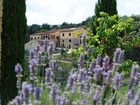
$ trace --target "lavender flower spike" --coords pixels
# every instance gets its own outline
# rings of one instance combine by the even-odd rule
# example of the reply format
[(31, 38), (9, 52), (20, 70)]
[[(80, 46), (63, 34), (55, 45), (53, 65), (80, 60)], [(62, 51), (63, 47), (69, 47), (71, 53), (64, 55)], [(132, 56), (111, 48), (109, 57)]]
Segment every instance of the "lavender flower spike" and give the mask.
[(86, 44), (86, 34), (83, 34), (81, 37), (81, 42), (82, 46), (85, 46)]
[(106, 55), (103, 59), (102, 66), (105, 71), (108, 71), (109, 67), (109, 65), (110, 61), (109, 56)]
[(135, 64), (133, 64), (132, 67), (131, 75), (131, 79), (129, 85), (129, 89), (131, 89), (134, 83), (136, 83), (138, 79), (138, 71), (139, 65)]
[(121, 48), (116, 48), (116, 50), (114, 54), (113, 62), (116, 63), (121, 63), (122, 59), (123, 61), (124, 51), (121, 50)]
[(39, 101), (40, 100), (41, 88), (37, 87), (36, 86), (35, 93), (35, 99)]
[(114, 89), (118, 89), (122, 86), (121, 85), (122, 80), (121, 82), (122, 79), (122, 75), (118, 73), (116, 73), (115, 77), (113, 79), (114, 87), (113, 85)]
[(50, 43), (47, 49), (48, 55), (50, 59), (53, 51), (53, 45), (51, 44)]
[(29, 98), (30, 92), (32, 90), (32, 86), (31, 85), (26, 83), (27, 82), (23, 82), (22, 86), (22, 90), (23, 98), (26, 104), (30, 103), (29, 102)]
[(23, 70), (20, 64), (18, 62), (17, 65), (15, 67), (15, 71), (17, 74), (21, 74)]

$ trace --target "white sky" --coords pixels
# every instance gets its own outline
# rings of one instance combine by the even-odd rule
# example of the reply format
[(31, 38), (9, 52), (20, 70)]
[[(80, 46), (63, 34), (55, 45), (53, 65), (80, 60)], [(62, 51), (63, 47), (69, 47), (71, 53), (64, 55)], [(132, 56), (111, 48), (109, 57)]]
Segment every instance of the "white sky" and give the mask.
[[(94, 11), (95, 3), (98, 1), (96, 0), (26, 0), (26, 11), (27, 23), (28, 25), (35, 24), (40, 24), (40, 25), (44, 23), (53, 24), (62, 24), (63, 22), (74, 23), (79, 23), (86, 19), (88, 17), (94, 15)], [(117, 0), (117, 6), (119, 15), (129, 15), (129, 16), (133, 14), (140, 14), (140, 0)]]

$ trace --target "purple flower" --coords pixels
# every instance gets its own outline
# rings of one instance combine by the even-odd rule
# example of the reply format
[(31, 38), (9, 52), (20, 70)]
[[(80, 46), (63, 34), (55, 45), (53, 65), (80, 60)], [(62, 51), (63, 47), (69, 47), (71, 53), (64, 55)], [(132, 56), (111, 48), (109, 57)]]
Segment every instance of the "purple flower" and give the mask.
[(38, 66), (38, 60), (34, 58), (35, 59), (31, 59), (29, 62), (30, 74), (30, 80), (35, 80), (36, 78), (36, 74)]
[(84, 64), (85, 55), (86, 54), (82, 53), (79, 58), (79, 61), (78, 61), (80, 68), (83, 68)]
[(83, 105), (87, 105), (87, 100), (86, 99), (82, 99), (81, 105), (82, 104)]
[(49, 58), (52, 54), (53, 50), (53, 45), (51, 44), (50, 43), (47, 49), (48, 54)]
[(58, 90), (56, 85), (54, 84), (53, 84), (50, 91), (50, 96), (52, 104), (52, 105), (56, 105), (55, 104), (57, 100), (57, 96)]
[(122, 79), (122, 75), (118, 73), (116, 73), (114, 79), (113, 77), (114, 89), (119, 89), (121, 86)]
[(68, 105), (68, 101), (65, 97), (63, 98), (60, 96), (58, 96), (57, 99), (57, 105)]
[(22, 105), (23, 103), (23, 98), (20, 96), (16, 96), (17, 103), (18, 105)]
[(45, 41), (45, 46), (44, 47), (45, 51), (47, 51), (48, 45), (48, 41)]
[(84, 62), (85, 61), (81, 60), (77, 63), (80, 63), (78, 64), (80, 68), (83, 68), (84, 66)]
[(30, 103), (29, 102), (29, 96), (32, 89), (32, 85), (28, 84), (25, 82), (23, 82), (22, 87), (22, 92), (24, 101), (25, 99), (26, 104)]
[(62, 97), (61, 96), (57, 96), (57, 101), (58, 105), (60, 105), (60, 103), (62, 99), (61, 100)]
[(51, 97), (55, 97), (57, 94), (57, 86), (53, 84), (51, 88), (51, 89), (50, 93)]
[(131, 78), (137, 78), (137, 73), (139, 66), (137, 64), (133, 64), (132, 67)]
[(45, 81), (47, 82), (51, 82), (51, 77), (52, 79), (53, 73), (52, 68), (45, 68)]
[(34, 50), (30, 50), (29, 52), (30, 56), (30, 59), (33, 59), (35, 55), (35, 54)]
[(134, 99), (135, 94), (134, 90), (129, 90), (127, 94), (129, 101), (130, 101)]
[(79, 74), (77, 76), (77, 82), (81, 82), (83, 79), (82, 80), (82, 76), (83, 75)]
[(133, 89), (130, 89), (127, 94), (127, 103), (125, 103), (129, 105), (133, 100), (135, 96), (135, 93)]
[(139, 66), (137, 64), (133, 64), (132, 67), (131, 75), (131, 79), (129, 85), (129, 89), (131, 89), (134, 83), (136, 83), (138, 80), (138, 72)]
[(36, 87), (35, 90), (35, 99), (39, 101), (40, 100), (41, 88), (40, 87)]
[(99, 81), (101, 79), (102, 73), (102, 67), (101, 69), (100, 65), (96, 65), (93, 71), (94, 71), (94, 77), (96, 81)]
[(57, 62), (55, 61), (51, 61), (49, 65), (49, 67), (53, 69), (54, 70), (58, 69), (57, 68)]
[(15, 71), (17, 74), (21, 74), (23, 70), (20, 64), (18, 62), (17, 65), (15, 67)]
[(99, 54), (96, 59), (96, 64), (99, 65), (101, 64), (101, 59), (102, 61), (101, 55)]
[(109, 63), (110, 61), (109, 56), (106, 55), (103, 59), (102, 66), (105, 71), (107, 71), (109, 68)]
[(40, 46), (37, 46), (37, 54), (40, 50)]
[(83, 34), (81, 37), (81, 42), (82, 46), (85, 46), (86, 44), (86, 34)]
[(122, 48), (116, 48), (116, 50), (114, 54), (113, 62), (116, 63), (120, 63), (123, 59), (124, 53), (125, 52), (120, 49)]
[(137, 99), (135, 101), (135, 105), (140, 105), (140, 94), (138, 94), (135, 99)]
[(97, 102), (100, 98), (101, 96), (101, 89), (99, 88), (97, 88), (95, 92), (95, 95), (93, 95), (93, 100)]
[(79, 61), (84, 60), (85, 56), (85, 55), (86, 54), (82, 53), (79, 58)]
[(37, 54), (39, 54), (38, 57), (38, 62), (40, 65), (42, 61), (41, 56), (43, 54), (39, 53)]
[(38, 67), (38, 60), (34, 58), (35, 59), (30, 60), (29, 63), (30, 65), (29, 66), (30, 68), (37, 67)]
[(74, 78), (72, 77), (72, 73), (68, 78), (67, 83), (67, 89), (72, 89), (72, 88), (74, 84)]
[(95, 65), (95, 63), (94, 62), (91, 62), (89, 69), (92, 73)]
[(88, 49), (88, 57), (92, 57), (91, 56), (93, 52), (93, 48), (92, 47)]
[(106, 72), (103, 72), (103, 81), (105, 86), (106, 84), (106, 86), (110, 84), (110, 82), (108, 81), (110, 81), (112, 76), (112, 72), (110, 70)]

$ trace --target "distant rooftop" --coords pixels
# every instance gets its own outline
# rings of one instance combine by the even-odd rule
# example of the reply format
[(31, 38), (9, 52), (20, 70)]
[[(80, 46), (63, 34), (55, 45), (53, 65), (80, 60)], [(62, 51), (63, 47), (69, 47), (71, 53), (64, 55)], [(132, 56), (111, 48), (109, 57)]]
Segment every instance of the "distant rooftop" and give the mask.
[(59, 32), (67, 32), (76, 30), (78, 28), (69, 28), (65, 29), (63, 29)]
[[(43, 35), (49, 35), (58, 31), (63, 32), (71, 32), (76, 30), (77, 29), (79, 28), (66, 28), (64, 29), (56, 29), (44, 32), (35, 33), (30, 36)], [(83, 27), (78, 27), (81, 28)]]

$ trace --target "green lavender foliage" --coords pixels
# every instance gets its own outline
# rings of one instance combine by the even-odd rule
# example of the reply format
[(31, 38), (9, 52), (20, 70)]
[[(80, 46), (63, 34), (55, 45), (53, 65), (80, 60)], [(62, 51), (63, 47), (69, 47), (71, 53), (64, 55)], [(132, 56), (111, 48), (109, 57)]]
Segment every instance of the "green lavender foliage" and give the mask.
[(15, 75), (14, 67), (16, 64), (17, 63), (21, 63), (23, 66), (24, 56), (24, 43), (26, 32), (26, 20), (25, 13), (26, 9), (25, 0), (3, 0), (3, 7), (2, 30), (2, 63), (1, 67), (2, 71), (1, 70), (2, 76), (1, 97), (2, 101), (2, 105), (6, 105), (7, 102), (11, 99), (17, 94), (16, 85), (16, 79)]

